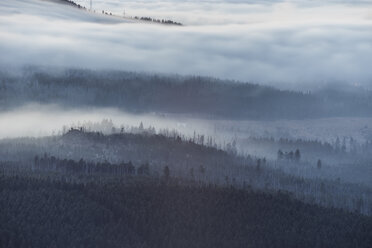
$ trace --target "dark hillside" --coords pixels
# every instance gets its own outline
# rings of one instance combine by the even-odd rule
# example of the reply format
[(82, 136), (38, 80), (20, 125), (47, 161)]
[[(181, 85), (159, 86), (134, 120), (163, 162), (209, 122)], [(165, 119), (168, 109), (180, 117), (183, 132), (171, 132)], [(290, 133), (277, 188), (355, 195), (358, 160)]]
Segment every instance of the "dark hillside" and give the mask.
[(228, 188), (167, 185), (154, 182), (147, 182), (131, 185), (111, 184), (107, 185), (95, 184), (69, 184), (55, 181), (1, 176), (0, 181), (0, 247), (160, 247), (184, 248), (201, 247), (304, 247), (369, 247), (372, 242), (372, 219), (355, 214), (349, 214), (339, 210), (327, 209), (301, 203), (281, 194), (272, 195)]

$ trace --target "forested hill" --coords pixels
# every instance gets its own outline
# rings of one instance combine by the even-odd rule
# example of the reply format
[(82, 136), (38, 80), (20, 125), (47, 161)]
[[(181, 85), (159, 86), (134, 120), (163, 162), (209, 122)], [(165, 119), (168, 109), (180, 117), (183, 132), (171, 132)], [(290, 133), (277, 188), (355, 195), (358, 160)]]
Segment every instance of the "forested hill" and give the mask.
[(31, 102), (59, 104), (68, 107), (88, 106), (105, 107), (116, 107), (126, 111), (137, 113), (155, 112), (164, 113), (192, 114), (212, 118), (257, 119), (293, 119), (349, 116), (372, 116), (372, 93), (367, 91), (349, 91), (332, 88), (311, 94), (298, 92), (288, 91), (252, 84), (220, 80), (212, 78), (189, 76), (168, 76), (126, 72), (108, 71), (68, 70), (50, 71), (43, 69), (28, 68), (16, 73), (10, 73), (0, 72), (0, 103), (3, 110)]
[[(82, 183), (99, 177), (99, 182), (105, 178), (121, 180), (127, 176), (141, 175), (145, 174), (154, 178), (160, 178), (166, 167), (170, 176), (178, 179), (189, 180), (222, 186), (231, 186), (243, 188), (248, 185), (254, 189), (266, 191), (279, 191), (289, 192), (297, 198), (309, 203), (314, 203), (328, 207), (335, 207), (368, 215), (372, 215), (372, 189), (362, 184), (347, 183), (344, 177), (336, 179), (334, 174), (330, 173), (329, 179), (320, 180), (319, 175), (326, 172), (325, 168), (311, 168), (317, 166), (309, 163), (296, 162), (289, 159), (279, 161), (268, 161), (264, 158), (236, 155), (236, 148), (233, 142), (225, 145), (223, 150), (218, 149), (212, 140), (199, 135), (191, 139), (186, 139), (170, 133), (166, 136), (162, 134), (151, 134), (146, 131), (141, 133), (117, 133), (106, 135), (100, 133), (72, 130), (62, 136), (55, 136), (40, 138), (25, 138), (0, 140), (0, 173), (10, 174), (33, 175), (38, 178), (44, 174), (62, 177), (68, 176), (70, 181)], [(306, 171), (299, 178), (285, 172), (286, 168), (296, 171)], [(351, 173), (353, 178), (354, 172), (348, 169), (347, 173)]]
[(144, 182), (131, 185), (120, 183), (102, 184), (98, 183), (82, 184), (67, 183), (50, 179), (46, 180), (18, 177), (9, 177), (0, 175), (0, 247), (121, 247), (163, 248), (224, 247), (232, 248), (251, 247), (259, 248), (282, 247), (334, 247), (343, 248), (350, 247), (369, 248), (372, 241), (372, 218), (333, 209), (327, 209), (299, 202), (281, 194), (267, 194), (230, 188), (186, 186), (148, 182)]
[(49, 0), (49, 1), (57, 3), (70, 5), (74, 7), (81, 8), (85, 9), (86, 8), (82, 6), (71, 0)]

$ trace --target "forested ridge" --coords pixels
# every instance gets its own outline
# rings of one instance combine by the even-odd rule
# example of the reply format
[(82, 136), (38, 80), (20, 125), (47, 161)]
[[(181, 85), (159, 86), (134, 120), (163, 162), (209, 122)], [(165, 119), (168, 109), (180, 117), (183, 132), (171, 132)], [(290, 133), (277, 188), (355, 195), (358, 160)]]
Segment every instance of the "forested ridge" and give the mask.
[(75, 1), (69, 0), (53, 0), (58, 3), (66, 4), (70, 5), (74, 7), (86, 9), (85, 7), (81, 6), (81, 5), (76, 3)]
[(88, 106), (101, 107), (116, 107), (123, 110), (136, 113), (158, 112), (163, 113), (191, 114), (213, 118), (258, 119), (290, 119), (313, 118), (337, 116), (371, 116), (372, 100), (372, 92), (359, 90), (351, 91), (333, 88), (313, 93), (308, 93), (280, 90), (270, 87), (260, 86), (256, 84), (236, 82), (204, 77), (184, 76), (168, 76), (129, 72), (81, 70), (77, 69), (50, 71), (32, 68), (28, 68), (16, 73), (10, 73), (0, 72), (0, 92), (2, 108), (7, 109), (31, 102), (59, 104), (66, 107)]
[(97, 183), (81, 184), (61, 182), (60, 180), (31, 178), (1, 175), (0, 180), (0, 247), (167, 247), (177, 248), (182, 247), (369, 247), (372, 242), (372, 218), (333, 209), (328, 209), (302, 203), (281, 193), (271, 194), (255, 192), (248, 189), (241, 190), (230, 187), (203, 186), (178, 184), (174, 181), (134, 181), (130, 183)]
[[(359, 180), (349, 181), (344, 180), (371, 171), (366, 168), (355, 174), (352, 167), (346, 171), (350, 176), (344, 176), (340, 179), (338, 173), (332, 173), (334, 169), (325, 163), (319, 167), (316, 160), (312, 164), (301, 160), (299, 151), (293, 151), (293, 159), (285, 158), (272, 161), (261, 157), (237, 155), (233, 144), (227, 144), (225, 150), (210, 145), (212, 140), (199, 135), (189, 139), (175, 133), (163, 134), (148, 133), (150, 128), (138, 133), (116, 133), (105, 135), (99, 132), (89, 132), (82, 130), (72, 129), (63, 135), (40, 138), (23, 138), (0, 141), (0, 170), (7, 175), (24, 175), (39, 178), (48, 175), (60, 178), (66, 178), (71, 182), (82, 183), (106, 180), (121, 181), (128, 176), (147, 175), (153, 178), (160, 178), (165, 168), (169, 169), (169, 176), (185, 180), (191, 180), (202, 183), (243, 188), (248, 185), (254, 189), (269, 192), (281, 190), (290, 194), (296, 198), (305, 202), (328, 207), (335, 207), (368, 215), (372, 215), (372, 191), (365, 180), (369, 180), (368, 174), (364, 175)], [(284, 155), (289, 155), (288, 151), (284, 151)]]

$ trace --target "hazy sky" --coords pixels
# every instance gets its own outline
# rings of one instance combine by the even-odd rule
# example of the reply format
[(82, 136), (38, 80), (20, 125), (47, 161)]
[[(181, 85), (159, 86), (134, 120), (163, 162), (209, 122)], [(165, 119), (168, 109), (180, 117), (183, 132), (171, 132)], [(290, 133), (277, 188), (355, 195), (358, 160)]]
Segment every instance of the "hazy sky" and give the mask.
[[(0, 0), (0, 64), (7, 65), (33, 64), (89, 68), (130, 70), (154, 72), (204, 75), (274, 85), (278, 87), (317, 87), (320, 83), (341, 82), (372, 87), (372, 2), (364, 1), (321, 1), (230, 1), (226, 0), (214, 1), (151, 1), (93, 0), (94, 8), (100, 13), (102, 9), (122, 15), (124, 8), (127, 15), (149, 16), (159, 18), (167, 18), (184, 23), (183, 27), (168, 26), (125, 22), (118, 18), (114, 19), (41, 0)], [(79, 3), (89, 6), (89, 0), (78, 0)]]

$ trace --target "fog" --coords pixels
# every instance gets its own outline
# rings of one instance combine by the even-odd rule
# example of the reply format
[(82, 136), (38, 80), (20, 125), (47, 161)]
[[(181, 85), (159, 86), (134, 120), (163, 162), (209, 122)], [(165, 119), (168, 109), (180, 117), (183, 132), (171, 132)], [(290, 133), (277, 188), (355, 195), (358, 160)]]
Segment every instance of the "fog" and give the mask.
[(63, 127), (78, 127), (92, 123), (100, 123), (104, 120), (110, 120), (118, 128), (121, 126), (127, 127), (139, 126), (142, 121), (147, 127), (150, 125), (158, 129), (167, 128), (171, 130), (178, 127), (185, 128), (186, 124), (172, 118), (161, 117), (161, 115), (150, 114), (144, 115), (136, 115), (123, 112), (113, 108), (78, 108), (71, 110), (66, 110), (56, 105), (49, 105), (29, 104), (10, 111), (4, 112), (0, 114), (0, 138), (12, 138), (25, 136), (38, 137), (61, 134)]
[[(38, 0), (3, 0), (0, 4), (0, 23), (1, 51), (0, 65), (19, 65), (30, 64), (98, 69), (111, 69), (201, 75), (267, 84), (282, 88), (313, 89), (328, 83), (341, 82), (371, 88), (372, 73), (370, 66), (372, 59), (372, 18), (371, 5), (367, 2), (358, 2), (352, 5), (342, 1), (322, 2), (294, 1), (279, 2), (273, 1), (258, 2), (220, 1), (216, 2), (172, 1), (165, 2), (153, 1), (93, 1), (98, 14), (103, 9), (122, 15), (124, 8), (127, 16), (149, 16), (183, 22), (183, 27), (138, 23), (131, 23), (126, 19), (104, 16), (75, 9), (71, 7)], [(89, 2), (77, 1), (87, 7)]]
[[(302, 0), (288, 1), (278, 0), (254, 1), (250, 0), (246, 1), (238, 0), (231, 1), (227, 0), (200, 1), (158, 0), (138, 1), (106, 0), (93, 0), (93, 10), (99, 11), (104, 10), (121, 16), (125, 10), (125, 16), (151, 16), (157, 18), (168, 18), (177, 20), (190, 26), (215, 25), (247, 24), (268, 23), (278, 23), (290, 25), (301, 23), (308, 23), (353, 22), (370, 18), (371, 13), (368, 9), (370, 1), (329, 1), (316, 1)], [(76, 0), (76, 2), (88, 8), (90, 7), (88, 0)]]
[[(146, 114), (135, 114), (129, 113), (113, 108), (85, 108), (81, 107), (72, 109), (65, 109), (57, 105), (28, 104), (24, 106), (4, 112), (0, 112), (0, 139), (27, 136), (37, 137), (61, 134), (64, 126), (68, 127), (93, 126), (100, 123), (104, 120), (110, 120), (117, 129), (124, 127), (127, 131), (132, 127), (138, 127), (142, 121), (144, 128), (153, 127), (158, 131), (163, 129), (174, 130), (188, 137), (192, 137), (194, 133), (212, 137), (220, 144), (230, 142), (233, 140), (243, 140), (250, 137), (271, 138), (279, 139), (281, 138), (311, 140), (318, 140), (322, 142), (334, 143), (337, 138), (348, 137), (353, 137), (354, 140), (361, 143), (371, 139), (372, 135), (372, 118), (329, 118), (306, 120), (292, 120), (260, 121), (246, 120), (242, 121), (220, 120), (211, 120), (198, 118), (194, 118), (184, 115), (154, 113)], [(240, 151), (254, 153), (254, 147), (242, 147)]]

